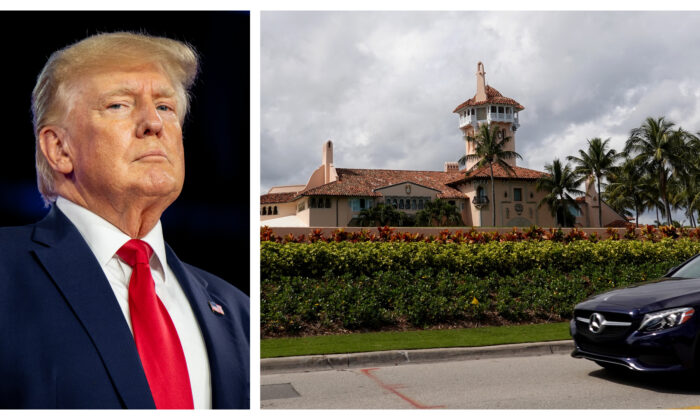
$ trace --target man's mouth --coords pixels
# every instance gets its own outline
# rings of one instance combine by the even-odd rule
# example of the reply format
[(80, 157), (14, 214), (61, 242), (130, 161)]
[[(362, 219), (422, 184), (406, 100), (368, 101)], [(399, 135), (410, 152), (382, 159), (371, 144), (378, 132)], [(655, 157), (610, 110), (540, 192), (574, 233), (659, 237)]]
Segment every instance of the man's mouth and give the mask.
[(158, 150), (154, 150), (142, 154), (137, 157), (137, 161), (153, 162), (167, 160), (167, 155), (165, 152)]

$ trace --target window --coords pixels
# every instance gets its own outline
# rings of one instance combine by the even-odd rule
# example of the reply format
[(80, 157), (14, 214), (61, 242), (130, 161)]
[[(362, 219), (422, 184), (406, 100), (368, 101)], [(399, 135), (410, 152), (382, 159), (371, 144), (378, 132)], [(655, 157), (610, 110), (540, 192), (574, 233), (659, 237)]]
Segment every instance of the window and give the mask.
[(572, 205), (569, 205), (568, 208), (569, 213), (576, 217), (580, 217), (582, 213), (581, 214), (581, 210)]
[(495, 113), (497, 112), (496, 110), (496, 106), (491, 106), (491, 113)]
[(480, 197), (485, 197), (485, 191), (483, 187), (479, 186), (477, 189), (477, 196)]
[(507, 115), (511, 114), (511, 109), (510, 107), (506, 107), (506, 113)]
[(331, 202), (330, 198), (326, 197), (328, 198), (325, 198), (325, 208), (331, 208)]
[(412, 210), (416, 210), (417, 208), (417, 203), (416, 199), (413, 199), (411, 202), (411, 208)]
[(274, 206), (273, 209), (273, 215), (277, 215), (278, 213), (277, 206)]
[(398, 203), (396, 199), (393, 199), (392, 204), (394, 208), (398, 208)]
[(262, 207), (262, 215), (267, 215), (266, 207)]
[(424, 208), (424, 204), (422, 199), (421, 198), (418, 202), (418, 209), (421, 210)]
[(522, 189), (520, 188), (514, 188), (513, 193), (514, 197), (514, 201), (522, 201)]
[(309, 208), (316, 208), (316, 200), (313, 196), (309, 201)]
[(399, 206), (398, 208), (400, 209), (404, 209), (404, 201), (405, 200), (401, 199), (399, 201)]
[(498, 113), (504, 113), (504, 107), (498, 107)]
[(365, 200), (366, 199), (362, 198), (360, 199), (359, 200), (359, 205), (361, 209), (365, 209)]

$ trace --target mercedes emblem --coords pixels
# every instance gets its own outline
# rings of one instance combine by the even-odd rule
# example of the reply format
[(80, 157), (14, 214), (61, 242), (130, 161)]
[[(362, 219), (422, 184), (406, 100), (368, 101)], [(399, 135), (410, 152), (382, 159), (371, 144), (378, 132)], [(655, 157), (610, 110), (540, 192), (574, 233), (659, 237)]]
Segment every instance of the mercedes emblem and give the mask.
[(605, 319), (600, 313), (594, 313), (590, 316), (589, 329), (592, 333), (597, 334), (603, 331), (604, 327)]

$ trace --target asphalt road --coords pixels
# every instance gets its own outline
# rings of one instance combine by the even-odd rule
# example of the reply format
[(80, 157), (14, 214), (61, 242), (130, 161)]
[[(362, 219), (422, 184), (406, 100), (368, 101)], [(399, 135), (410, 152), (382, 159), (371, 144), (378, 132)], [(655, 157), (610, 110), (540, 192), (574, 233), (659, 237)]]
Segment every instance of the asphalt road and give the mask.
[(261, 379), (261, 409), (401, 409), (424, 408), (464, 409), (614, 409), (700, 408), (700, 378), (692, 378), (676, 375), (641, 375), (634, 372), (609, 372), (590, 361), (572, 358), (566, 354), (553, 354), (541, 356), (514, 357), (391, 366), (372, 367), (308, 372), (262, 374)]

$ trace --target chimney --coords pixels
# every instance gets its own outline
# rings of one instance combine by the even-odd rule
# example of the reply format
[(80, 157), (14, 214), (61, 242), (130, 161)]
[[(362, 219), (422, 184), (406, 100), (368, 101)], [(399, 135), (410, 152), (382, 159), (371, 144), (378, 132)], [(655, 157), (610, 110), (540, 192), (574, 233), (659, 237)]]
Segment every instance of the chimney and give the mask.
[(477, 83), (477, 89), (475, 99), (477, 102), (486, 101), (487, 99), (486, 91), (485, 74), (484, 66), (482, 62), (478, 62), (477, 69), (476, 77)]
[(444, 167), (444, 171), (447, 173), (455, 172), (459, 172), (459, 166), (458, 162), (445, 162)]
[(333, 157), (333, 144), (331, 140), (329, 140), (323, 144), (322, 159), (322, 163), (324, 170), (324, 184), (333, 181), (332, 177)]

